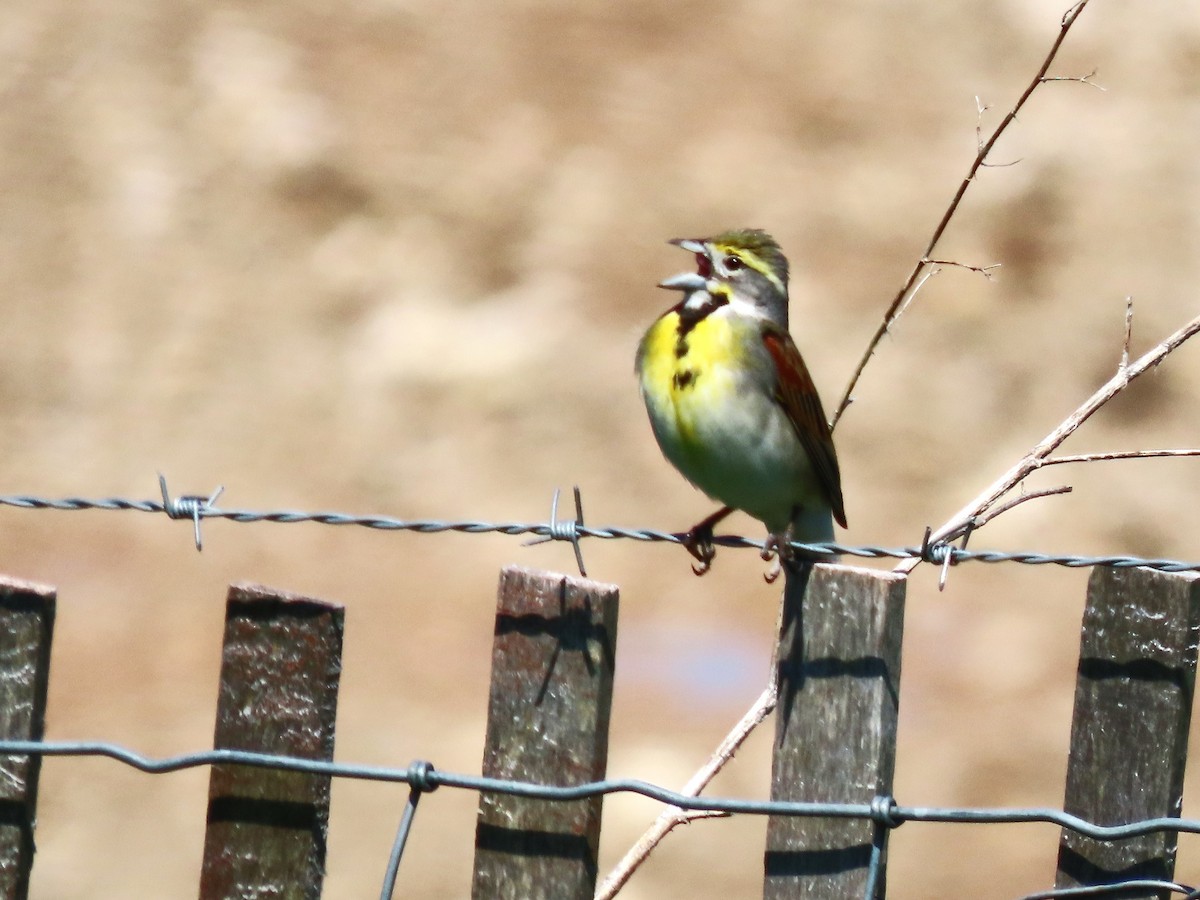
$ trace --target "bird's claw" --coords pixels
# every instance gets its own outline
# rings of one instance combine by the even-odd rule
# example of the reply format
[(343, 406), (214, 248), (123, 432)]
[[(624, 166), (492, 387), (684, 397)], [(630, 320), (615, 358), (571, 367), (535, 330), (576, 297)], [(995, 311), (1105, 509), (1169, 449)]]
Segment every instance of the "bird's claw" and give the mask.
[(723, 507), (691, 528), (688, 532), (678, 535), (682, 544), (700, 564), (691, 566), (695, 575), (701, 576), (708, 572), (715, 557), (714, 527), (734, 511), (729, 507)]
[(702, 576), (710, 570), (712, 561), (715, 557), (716, 549), (713, 540), (713, 526), (706, 521), (695, 526), (683, 535), (682, 545), (698, 561), (699, 565), (692, 564), (692, 570), (696, 576)]
[(787, 543), (781, 541), (777, 535), (770, 534), (765, 541), (760, 556), (765, 561), (773, 561), (774, 563), (770, 569), (762, 575), (767, 584), (772, 584), (777, 580), (790, 556)]

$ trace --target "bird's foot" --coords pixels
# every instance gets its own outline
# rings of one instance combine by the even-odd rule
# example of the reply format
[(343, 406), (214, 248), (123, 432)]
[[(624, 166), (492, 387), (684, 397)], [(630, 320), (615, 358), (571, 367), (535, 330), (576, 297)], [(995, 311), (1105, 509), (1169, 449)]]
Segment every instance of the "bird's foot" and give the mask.
[(713, 526), (705, 521), (685, 533), (682, 543), (689, 553), (698, 561), (699, 565), (693, 564), (692, 569), (695, 575), (702, 576), (710, 570), (712, 561), (715, 557), (716, 549), (713, 540)]
[(792, 545), (796, 541), (794, 524), (790, 524), (783, 533), (770, 533), (765, 541), (761, 555), (765, 561), (774, 561), (774, 565), (763, 575), (767, 583), (774, 583), (785, 568), (794, 573), (799, 571), (805, 567), (824, 562), (836, 562), (838, 558), (836, 554), (798, 549)]
[(763, 576), (766, 583), (773, 584), (782, 572), (784, 565), (791, 561), (790, 541), (786, 535), (769, 534), (765, 541), (761, 554), (762, 559), (769, 562), (773, 561), (773, 565)]
[(728, 507), (723, 507), (680, 536), (681, 542), (687, 551), (700, 563), (691, 567), (695, 575), (702, 576), (708, 572), (716, 553), (714, 541), (714, 527), (731, 513), (732, 509)]

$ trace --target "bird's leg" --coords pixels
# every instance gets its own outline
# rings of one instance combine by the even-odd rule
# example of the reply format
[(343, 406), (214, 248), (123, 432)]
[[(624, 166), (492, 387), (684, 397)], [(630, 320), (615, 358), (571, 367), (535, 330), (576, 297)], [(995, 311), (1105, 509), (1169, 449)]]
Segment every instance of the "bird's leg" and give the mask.
[(711, 567), (711, 562), (715, 557), (716, 549), (713, 542), (713, 530), (715, 526), (733, 512), (732, 508), (726, 506), (721, 508), (694, 526), (687, 532), (682, 535), (682, 544), (693, 557), (699, 562), (699, 566), (692, 565), (693, 572), (698, 576), (705, 574)]
[[(794, 549), (792, 545), (796, 540), (796, 522), (800, 509), (796, 508), (788, 525), (781, 533), (770, 533), (765, 541), (761, 556), (766, 561), (775, 560), (775, 564), (763, 575), (767, 583), (772, 583), (778, 578), (784, 567), (795, 572), (803, 566), (823, 562), (836, 562), (839, 556), (835, 553), (827, 553)], [(810, 542), (807, 538), (803, 543)]]
[(763, 576), (768, 584), (775, 583), (785, 566), (794, 572), (802, 562), (813, 562), (828, 558), (821, 555), (812, 555), (793, 549), (792, 544), (795, 540), (796, 514), (798, 510), (794, 510), (792, 519), (782, 533), (770, 533), (765, 541), (761, 555), (765, 562), (774, 559), (774, 564)]

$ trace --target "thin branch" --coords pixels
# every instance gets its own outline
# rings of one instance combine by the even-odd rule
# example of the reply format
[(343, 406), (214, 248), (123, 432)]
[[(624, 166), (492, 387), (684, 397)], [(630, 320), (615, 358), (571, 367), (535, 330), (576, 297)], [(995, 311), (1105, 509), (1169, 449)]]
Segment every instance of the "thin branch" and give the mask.
[(977, 110), (977, 118), (975, 130), (976, 134), (977, 154), (984, 154), (984, 141), (982, 135), (982, 119), (983, 113), (992, 107), (982, 102), (977, 94), (975, 99)]
[(1050, 82), (1075, 82), (1087, 85), (1093, 87), (1102, 92), (1107, 92), (1106, 88), (1092, 80), (1097, 74), (1097, 70), (1093, 69), (1091, 72), (1083, 76), (1046, 76), (1041, 79), (1043, 83)]
[(1086, 454), (1053, 456), (1036, 461), (1035, 468), (1041, 468), (1052, 465), (1087, 462), (1160, 458), (1181, 458), (1200, 457), (1200, 448), (1188, 448), (1184, 449), (1161, 449), (1103, 452)]
[(973, 529), (979, 528), (1006, 512), (1028, 501), (1045, 497), (1070, 493), (1073, 489), (1068, 485), (1062, 485), (1056, 487), (1036, 490), (1028, 493), (1024, 493), (990, 510), (973, 520), (971, 524)]
[[(1028, 501), (1055, 495), (1069, 493), (1073, 490), (1071, 486), (1066, 485), (1025, 493), (1023, 483), (1021, 495), (998, 506), (979, 516), (970, 518), (951, 534), (941, 540), (948, 542), (962, 539), (959, 548), (965, 550), (970, 536), (977, 529), (982, 527), (999, 516)], [(947, 580), (949, 569), (954, 563), (953, 554), (946, 554), (943, 560), (937, 589), (943, 592)], [(923, 550), (931, 544), (932, 530), (927, 527), (923, 542)]]
[(1001, 267), (1001, 263), (996, 263), (983, 266), (978, 266), (964, 263), (952, 260), (940, 259), (931, 259), (927, 258), (922, 260), (923, 263), (930, 266), (944, 266), (961, 268), (966, 270), (984, 275), (989, 281), (992, 277), (992, 271)]
[[(928, 280), (939, 274), (942, 270), (934, 265), (926, 268), (912, 290), (905, 299), (885, 331), (885, 334), (890, 334), (890, 327), (908, 307), (913, 301)], [(831, 427), (836, 424), (836, 419), (831, 425)]]
[[(1123, 390), (1136, 378), (1155, 367), (1172, 352), (1200, 331), (1200, 316), (1197, 316), (1132, 363), (1122, 368), (1015, 464), (931, 534), (930, 538), (933, 542), (951, 540), (972, 522), (984, 514), (1003, 496), (1039, 467), (1046, 465), (1051, 453), (1097, 411)], [(907, 574), (921, 562), (918, 558), (900, 562), (892, 571)]]
[(1042, 84), (1070, 29), (1090, 0), (1080, 0), (1065, 13), (1061, 21), (1060, 31), (1033, 79), (1028, 84), (1013, 107), (979, 149), (965, 176), (935, 229), (928, 244), (903, 285), (891, 302), (857, 366), (832, 418), (834, 427), (850, 404), (852, 395), (865, 369), (886, 333), (904, 305), (905, 298), (917, 283), (926, 264), (924, 260), (931, 258), (947, 227), (958, 209), (967, 190), (998, 140), (1017, 116), (1035, 90)]
[(1002, 163), (994, 163), (985, 161), (981, 163), (981, 167), (986, 168), (1003, 168), (1012, 167), (1023, 161), (1024, 157), (1017, 157), (1019, 158)]
[(1126, 303), (1125, 328), (1122, 354), (1120, 366), (1122, 370), (1128, 366), (1129, 356), (1132, 337), (1133, 317), (1133, 300), (1132, 296), (1126, 296)]

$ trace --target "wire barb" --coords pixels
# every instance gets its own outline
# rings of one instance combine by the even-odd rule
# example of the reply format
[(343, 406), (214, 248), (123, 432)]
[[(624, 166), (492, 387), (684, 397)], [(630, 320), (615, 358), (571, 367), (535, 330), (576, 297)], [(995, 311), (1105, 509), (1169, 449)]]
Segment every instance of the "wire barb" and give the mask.
[(165, 476), (160, 473), (158, 475), (163, 510), (171, 519), (192, 519), (194, 526), (194, 539), (196, 550), (202, 552), (202, 540), (200, 520), (205, 513), (214, 509), (215, 502), (224, 490), (224, 486), (219, 486), (207, 497), (200, 495), (182, 495), (173, 499), (169, 493)]
[(552, 541), (566, 541), (572, 544), (579, 572), (582, 577), (587, 577), (579, 541), (584, 523), (580, 488), (577, 484), (573, 489), (576, 515), (575, 520), (558, 520), (558, 507), (561, 490), (556, 488), (552, 500), (551, 512), (546, 534), (524, 542), (525, 547)]
[(967, 520), (963, 530), (960, 545), (956, 547), (952, 544), (947, 545), (944, 559), (939, 577), (938, 588), (939, 592), (943, 592), (947, 581), (949, 567), (957, 564), (959, 551), (966, 551), (969, 538), (978, 524), (978, 518), (972, 517)]
[(961, 530), (961, 546), (956, 546), (951, 542), (959, 537), (957, 535), (937, 540), (932, 539), (932, 527), (926, 526), (922, 542), (917, 554), (917, 559), (941, 566), (938, 584), (939, 592), (944, 591), (950, 567), (958, 564), (961, 559), (974, 557), (964, 556), (969, 538), (978, 523), (973, 516)]

